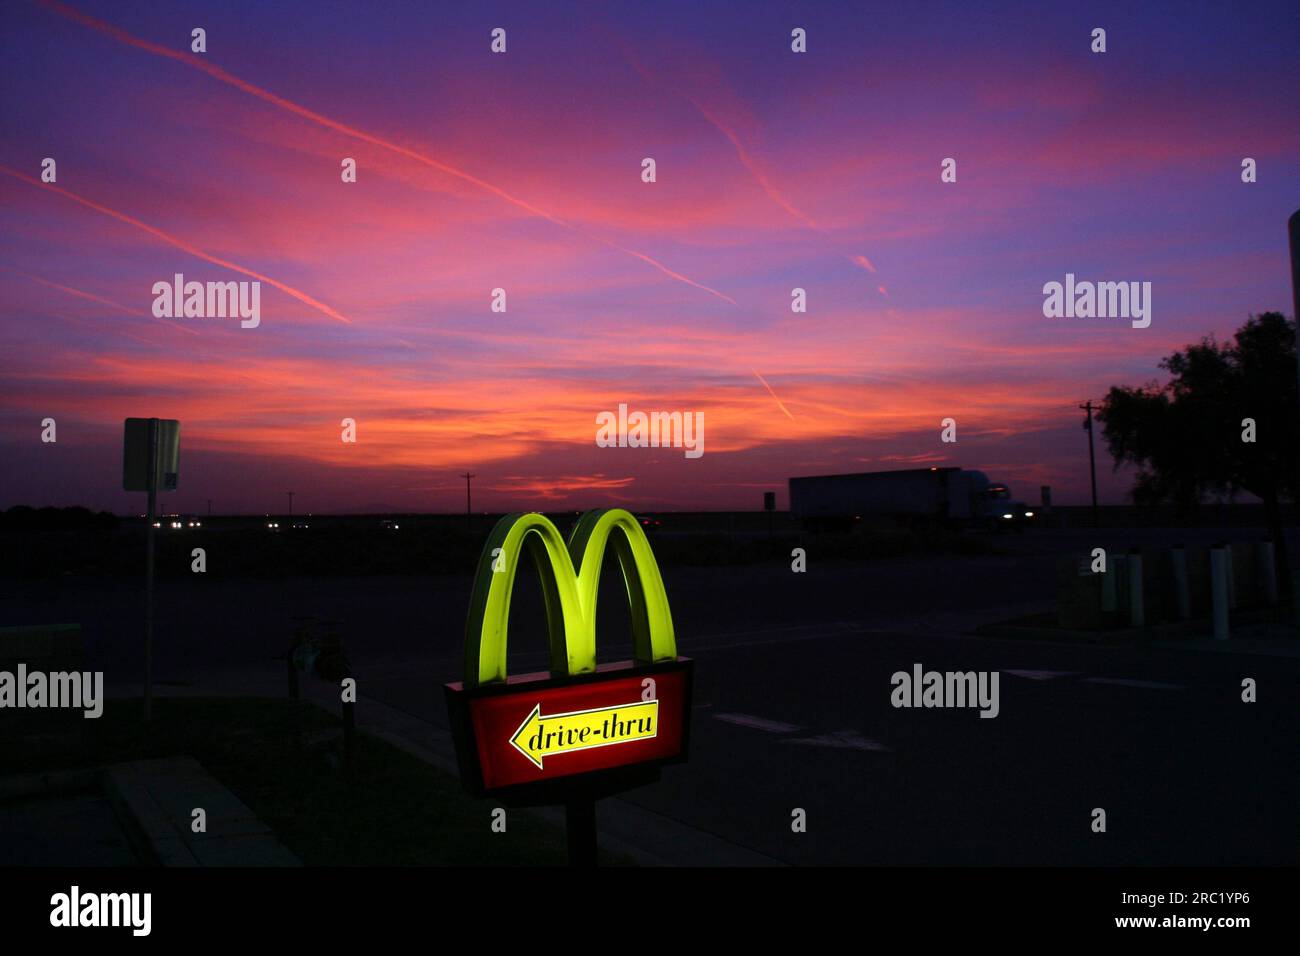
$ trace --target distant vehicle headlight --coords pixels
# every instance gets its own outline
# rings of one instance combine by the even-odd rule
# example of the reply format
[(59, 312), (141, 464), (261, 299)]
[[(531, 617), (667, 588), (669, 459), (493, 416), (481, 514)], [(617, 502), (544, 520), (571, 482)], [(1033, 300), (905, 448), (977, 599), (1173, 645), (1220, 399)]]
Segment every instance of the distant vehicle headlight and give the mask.
[(1034, 516), (1034, 512), (1030, 511), (1026, 511), (1025, 513), (1025, 517), (1032, 517)]
[(1005, 513), (1001, 516), (1005, 519), (1013, 519), (1014, 515), (1011, 513)]

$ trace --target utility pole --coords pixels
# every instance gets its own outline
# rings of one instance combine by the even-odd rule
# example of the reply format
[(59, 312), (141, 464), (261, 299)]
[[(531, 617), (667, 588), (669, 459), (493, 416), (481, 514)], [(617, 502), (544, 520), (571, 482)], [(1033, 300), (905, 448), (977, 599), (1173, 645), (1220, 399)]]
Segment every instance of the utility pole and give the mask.
[(291, 519), (293, 515), (292, 504), (293, 506), (293, 498), (294, 492), (292, 491), (285, 492), (288, 496), (288, 517)]
[(472, 512), (471, 507), (471, 479), (477, 475), (471, 473), (464, 473), (460, 475), (466, 479), (466, 525), (467, 531), (471, 529)]
[(208, 498), (207, 501), (207, 514), (210, 518), (211, 513), (212, 503), (212, 499)]
[(1099, 520), (1097, 496), (1095, 458), (1093, 431), (1093, 402), (1089, 400), (1078, 408), (1086, 410), (1087, 416), (1085, 427), (1088, 433), (1090, 465), (1092, 515), (1094, 529), (1099, 527)]

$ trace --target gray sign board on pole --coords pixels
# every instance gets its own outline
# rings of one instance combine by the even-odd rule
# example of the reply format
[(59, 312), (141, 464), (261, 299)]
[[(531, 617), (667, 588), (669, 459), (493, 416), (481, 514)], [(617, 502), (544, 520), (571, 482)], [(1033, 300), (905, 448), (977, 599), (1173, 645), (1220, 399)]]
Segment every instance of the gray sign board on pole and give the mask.
[(124, 424), (123, 489), (129, 491), (149, 491), (150, 453), (150, 421), (157, 421), (157, 459), (154, 463), (155, 471), (154, 489), (158, 491), (171, 491), (177, 488), (179, 454), (179, 421), (163, 419), (127, 418)]

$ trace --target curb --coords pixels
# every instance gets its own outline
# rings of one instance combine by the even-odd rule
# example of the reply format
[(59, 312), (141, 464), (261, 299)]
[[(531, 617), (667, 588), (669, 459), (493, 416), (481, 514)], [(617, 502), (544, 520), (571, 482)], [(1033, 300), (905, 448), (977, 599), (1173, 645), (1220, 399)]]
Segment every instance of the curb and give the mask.
[(93, 790), (96, 784), (96, 772), (91, 769), (83, 770), (32, 772), (0, 776), (0, 801), (37, 797)]
[[(301, 862), (277, 840), (268, 826), (260, 821), (244, 803), (203, 769), (195, 759), (187, 756), (136, 761), (108, 766), (99, 775), (103, 790), (127, 830), (129, 839), (143, 857), (161, 866), (176, 867), (224, 866), (299, 866)], [(207, 817), (207, 832), (195, 833), (191, 830), (192, 810), (202, 807)]]

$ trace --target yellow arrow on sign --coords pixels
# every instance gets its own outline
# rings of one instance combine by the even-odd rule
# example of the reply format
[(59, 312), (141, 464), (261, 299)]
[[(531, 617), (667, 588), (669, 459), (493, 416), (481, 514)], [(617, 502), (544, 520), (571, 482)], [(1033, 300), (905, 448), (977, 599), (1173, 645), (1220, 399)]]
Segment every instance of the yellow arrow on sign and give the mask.
[(541, 715), (538, 702), (509, 742), (540, 769), (544, 769), (543, 758), (551, 756), (657, 737), (658, 721), (658, 699), (552, 715)]

